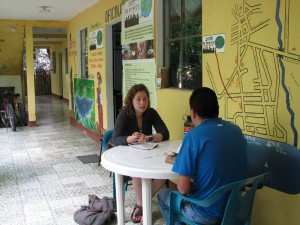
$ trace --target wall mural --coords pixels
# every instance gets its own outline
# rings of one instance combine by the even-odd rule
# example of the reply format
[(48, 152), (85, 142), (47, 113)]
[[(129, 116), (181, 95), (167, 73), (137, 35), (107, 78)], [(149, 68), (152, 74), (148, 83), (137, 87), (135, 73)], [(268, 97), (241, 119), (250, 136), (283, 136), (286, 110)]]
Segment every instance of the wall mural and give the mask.
[[(300, 28), (296, 25), (300, 18), (299, 10), (300, 0), (271, 0), (267, 1), (253, 0), (232, 0), (232, 4), (224, 3), (216, 4), (207, 0), (206, 7), (218, 14), (218, 20), (223, 22), (217, 23), (205, 29), (207, 33), (203, 34), (203, 59), (204, 85), (211, 86), (216, 92), (219, 100), (220, 110), (220, 117), (239, 126), (245, 135), (248, 143), (247, 151), (248, 157), (247, 171), (249, 177), (257, 175), (268, 171), (272, 172), (265, 182), (266, 186), (288, 194), (300, 194), (300, 151), (299, 147), (300, 113), (300, 75)], [(206, 21), (217, 19), (212, 16), (205, 17)]]
[(94, 90), (94, 82), (93, 80), (83, 79), (75, 77), (74, 80), (74, 119), (88, 129), (95, 132), (95, 109)]
[(248, 177), (252, 177), (267, 172), (272, 172), (265, 181), (264, 185), (282, 192), (290, 194), (300, 194), (300, 173), (299, 175), (300, 167), (300, 151), (295, 147), (289, 144), (269, 140), (245, 135), (248, 144), (247, 147), (247, 172)]
[(105, 131), (105, 129), (103, 127), (103, 104), (101, 84), (102, 84), (102, 77), (100, 72), (97, 72), (97, 79), (98, 83), (97, 90), (97, 98), (98, 116), (98, 122), (96, 124), (96, 132), (101, 135), (104, 135)]
[(71, 102), (70, 117), (74, 118), (74, 99), (74, 89), (73, 78), (76, 77), (77, 77), (77, 68), (76, 64), (77, 50), (76, 41), (72, 40), (72, 36), (70, 34), (70, 41), (68, 49), (68, 58), (73, 60), (74, 62), (74, 68), (75, 72), (73, 75), (73, 68), (71, 65), (70, 70), (70, 96)]
[(216, 11), (221, 11), (225, 14), (219, 18), (231, 18), (221, 24), (228, 24), (227, 28), (222, 26), (211, 27), (208, 35), (223, 33), (228, 34), (225, 54), (213, 52), (205, 57), (207, 62), (203, 64), (203, 70), (206, 70), (207, 75), (204, 79), (216, 90), (222, 110), (220, 114), (224, 119), (240, 126), (245, 134), (291, 144), (299, 148), (298, 136), (300, 127), (300, 96), (299, 92), (300, 84), (300, 46), (299, 42), (300, 36), (299, 28), (295, 25), (299, 14), (300, 1), (290, 0), (287, 4), (279, 0), (274, 0), (266, 2), (242, 0), (244, 1), (236, 1), (237, 5), (230, 5), (214, 6)]

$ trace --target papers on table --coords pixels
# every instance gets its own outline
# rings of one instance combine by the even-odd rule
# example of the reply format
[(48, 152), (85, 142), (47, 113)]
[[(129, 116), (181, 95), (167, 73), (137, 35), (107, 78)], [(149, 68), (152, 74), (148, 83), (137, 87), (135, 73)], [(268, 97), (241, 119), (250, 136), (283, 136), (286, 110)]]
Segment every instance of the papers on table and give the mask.
[(144, 150), (149, 150), (154, 148), (158, 146), (158, 143), (147, 142), (143, 144), (137, 143), (130, 144), (128, 145), (132, 148)]
[(174, 164), (175, 161), (178, 154), (179, 153), (173, 152), (168, 152), (165, 157), (165, 162), (167, 163)]

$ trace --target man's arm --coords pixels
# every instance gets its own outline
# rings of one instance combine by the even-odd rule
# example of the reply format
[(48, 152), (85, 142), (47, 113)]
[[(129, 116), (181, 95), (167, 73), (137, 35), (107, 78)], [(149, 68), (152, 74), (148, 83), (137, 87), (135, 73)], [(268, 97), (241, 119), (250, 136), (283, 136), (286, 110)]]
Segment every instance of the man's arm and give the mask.
[(186, 176), (180, 175), (179, 178), (177, 186), (178, 190), (181, 194), (187, 194), (191, 192), (192, 187), (192, 183), (191, 178)]

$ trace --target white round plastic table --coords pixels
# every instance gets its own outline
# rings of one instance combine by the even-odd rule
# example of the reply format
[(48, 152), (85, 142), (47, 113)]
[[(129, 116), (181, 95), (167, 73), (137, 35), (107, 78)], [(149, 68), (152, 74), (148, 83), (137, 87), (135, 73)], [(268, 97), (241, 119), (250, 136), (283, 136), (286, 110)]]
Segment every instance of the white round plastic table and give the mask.
[(175, 179), (179, 177), (179, 175), (171, 171), (172, 165), (168, 163), (165, 163), (165, 156), (168, 151), (176, 152), (181, 143), (181, 139), (180, 141), (169, 141), (159, 142), (157, 147), (150, 150), (146, 150), (136, 149), (129, 146), (116, 146), (106, 151), (102, 154), (101, 163), (104, 168), (115, 173), (116, 192), (117, 214), (118, 225), (125, 225), (124, 214), (124, 200), (123, 179), (123, 175), (142, 178), (142, 185), (143, 223), (146, 225), (152, 225), (152, 206), (151, 202), (152, 200), (151, 185), (152, 179)]

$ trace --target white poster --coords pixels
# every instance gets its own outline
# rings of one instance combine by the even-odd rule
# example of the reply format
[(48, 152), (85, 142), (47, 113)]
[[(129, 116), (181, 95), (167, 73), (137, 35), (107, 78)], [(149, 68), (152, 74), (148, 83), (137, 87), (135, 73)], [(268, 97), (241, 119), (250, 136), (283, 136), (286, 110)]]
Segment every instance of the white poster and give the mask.
[(98, 49), (103, 47), (103, 28), (101, 28), (90, 32), (90, 50), (93, 50)]
[(157, 105), (156, 100), (156, 88), (155, 83), (156, 69), (156, 65), (154, 61), (141, 61), (137, 60), (133, 61), (129, 60), (127, 61), (123, 61), (123, 96), (125, 97), (128, 91), (134, 84), (138, 84), (143, 83), (148, 89), (150, 93), (150, 97), (151, 107), (155, 109)]
[(155, 86), (156, 72), (154, 44), (154, 19), (153, 15), (154, 9), (154, 5), (153, 0), (122, 0), (122, 47), (123, 69), (123, 96), (125, 96), (130, 88), (135, 84), (142, 83), (146, 85), (150, 93), (150, 97), (151, 107), (156, 108), (156, 84)]
[(220, 53), (225, 51), (225, 35), (223, 34), (216, 34), (218, 35), (213, 35), (203, 36), (202, 39), (202, 43), (203, 53)]
[(154, 27), (154, 22), (153, 17), (154, 7), (153, 0), (124, 0), (122, 3), (122, 45), (124, 45), (135, 42), (149, 40), (153, 39)]

